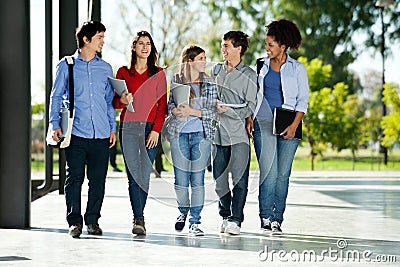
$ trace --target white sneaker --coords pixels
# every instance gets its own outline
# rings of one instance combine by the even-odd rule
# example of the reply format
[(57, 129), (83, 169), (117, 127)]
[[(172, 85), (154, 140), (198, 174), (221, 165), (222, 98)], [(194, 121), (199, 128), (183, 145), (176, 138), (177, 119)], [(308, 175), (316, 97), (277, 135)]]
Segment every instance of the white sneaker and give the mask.
[(239, 235), (240, 233), (240, 227), (234, 222), (228, 222), (228, 224), (225, 229), (225, 233), (231, 234), (234, 235)]
[(282, 233), (282, 232), (279, 222), (275, 221), (271, 223), (272, 234), (275, 235), (281, 235)]
[(220, 233), (225, 233), (225, 230), (228, 224), (228, 220), (227, 219), (223, 219), (222, 224), (220, 229)]
[(204, 232), (199, 228), (198, 224), (192, 224), (189, 228), (189, 235), (194, 236), (204, 236)]

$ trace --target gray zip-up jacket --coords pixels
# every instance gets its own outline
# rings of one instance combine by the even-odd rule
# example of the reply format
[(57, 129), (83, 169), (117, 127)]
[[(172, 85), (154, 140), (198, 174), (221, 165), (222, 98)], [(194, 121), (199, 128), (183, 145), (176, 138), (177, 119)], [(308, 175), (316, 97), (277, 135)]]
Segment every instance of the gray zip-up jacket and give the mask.
[[(241, 143), (245, 143), (249, 144), (249, 139), (245, 127), (245, 118), (253, 114), (256, 106), (257, 84), (257, 76), (255, 71), (241, 61), (238, 66), (228, 73), (226, 63), (219, 63), (214, 66), (211, 71), (212, 75), (216, 82), (218, 94), (218, 99), (224, 103), (231, 104), (245, 104), (244, 107), (230, 108), (227, 112), (218, 114), (218, 118), (219, 122), (215, 136), (214, 144), (226, 146)], [(217, 72), (215, 68), (220, 68)]]

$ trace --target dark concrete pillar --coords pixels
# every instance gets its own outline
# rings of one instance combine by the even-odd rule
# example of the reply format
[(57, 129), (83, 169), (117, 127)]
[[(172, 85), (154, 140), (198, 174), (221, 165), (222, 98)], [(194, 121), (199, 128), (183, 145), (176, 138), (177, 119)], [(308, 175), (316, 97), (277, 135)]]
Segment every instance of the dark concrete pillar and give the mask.
[[(52, 42), (53, 34), (53, 28), (52, 21), (53, 17), (52, 10), (53, 9), (52, 0), (46, 0), (45, 5), (45, 98), (45, 123), (44, 140), (47, 133), (48, 128), (49, 112), (49, 97), (51, 92), (53, 79), (52, 72), (53, 40)], [(34, 198), (36, 193), (40, 196), (50, 191), (53, 181), (53, 148), (46, 146), (45, 149), (45, 180), (43, 184), (37, 188), (35, 193), (34, 191)]]
[(88, 0), (88, 17), (93, 21), (101, 21), (101, 0)]
[(67, 55), (73, 54), (77, 48), (75, 37), (75, 32), (78, 25), (78, 0), (59, 0), (59, 57), (61, 58)]
[[(73, 54), (76, 51), (77, 47), (75, 36), (76, 29), (78, 26), (78, 0), (59, 0), (59, 55), (60, 59), (65, 56)], [(62, 194), (64, 193), (64, 185), (66, 176), (65, 169), (65, 152), (62, 148), (59, 151), (59, 193)]]
[(31, 129), (30, 60), (30, 0), (1, 0), (0, 5), (0, 34), (3, 38), (0, 44), (0, 111), (0, 222), (1, 228), (30, 228), (30, 217), (31, 185), (30, 181), (31, 169)]

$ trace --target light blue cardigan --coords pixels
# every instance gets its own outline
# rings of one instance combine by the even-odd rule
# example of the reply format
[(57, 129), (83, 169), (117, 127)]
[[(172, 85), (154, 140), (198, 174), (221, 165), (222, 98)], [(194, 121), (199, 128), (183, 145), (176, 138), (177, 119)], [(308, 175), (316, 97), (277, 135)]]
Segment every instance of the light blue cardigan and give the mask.
[[(308, 106), (309, 91), (308, 80), (307, 72), (305, 66), (301, 63), (287, 55), (286, 62), (282, 65), (281, 70), (281, 80), (283, 96), (284, 104), (283, 102), (282, 108), (289, 109), (306, 113)], [(257, 105), (254, 113), (254, 117), (256, 116), (260, 108), (264, 95), (263, 81), (266, 74), (268, 73), (270, 65), (270, 60), (267, 56), (264, 59), (264, 64), (262, 67), (258, 76), (258, 82), (259, 86), (257, 96)]]

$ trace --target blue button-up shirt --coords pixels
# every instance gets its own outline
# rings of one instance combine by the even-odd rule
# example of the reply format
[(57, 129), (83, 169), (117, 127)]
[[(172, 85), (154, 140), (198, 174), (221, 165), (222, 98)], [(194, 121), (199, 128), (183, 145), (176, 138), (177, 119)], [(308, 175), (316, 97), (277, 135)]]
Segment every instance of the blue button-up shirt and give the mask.
[[(287, 55), (286, 62), (282, 66), (280, 71), (282, 91), (283, 95), (283, 101), (282, 108), (284, 108), (306, 113), (307, 112), (308, 104), (309, 92), (308, 79), (306, 67), (301, 63)], [(257, 106), (254, 115), (258, 113), (264, 98), (264, 85), (263, 81), (265, 76), (268, 72), (270, 67), (270, 58), (264, 58), (264, 64), (260, 71), (258, 78), (259, 89), (257, 96)], [(264, 106), (266, 106), (264, 101)]]
[[(112, 103), (114, 92), (109, 82), (108, 77), (113, 77), (112, 66), (97, 56), (88, 62), (84, 61), (77, 51), (74, 55), (74, 107), (75, 113), (72, 134), (81, 137), (90, 139), (97, 138), (109, 138), (111, 132), (116, 132), (115, 112)], [(68, 65), (63, 58), (58, 64), (56, 70), (56, 76), (50, 97), (49, 127), (53, 129), (60, 128), (60, 120), (59, 115), (60, 109), (63, 103), (68, 103), (69, 96), (68, 81)]]

